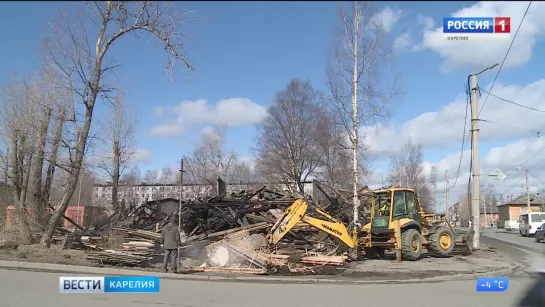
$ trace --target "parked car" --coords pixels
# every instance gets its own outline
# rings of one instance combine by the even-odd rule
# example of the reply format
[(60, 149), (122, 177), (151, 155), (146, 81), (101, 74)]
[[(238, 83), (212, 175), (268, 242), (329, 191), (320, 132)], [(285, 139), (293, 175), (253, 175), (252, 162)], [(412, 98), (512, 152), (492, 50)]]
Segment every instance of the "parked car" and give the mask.
[(534, 238), (536, 242), (541, 242), (539, 241), (544, 240), (545, 242), (545, 223), (538, 227), (535, 233)]
[(508, 231), (518, 231), (519, 229), (519, 222), (516, 220), (506, 220), (504, 225), (504, 229)]
[(545, 221), (545, 212), (533, 212), (529, 213), (520, 215), (519, 224), (519, 231), (520, 235), (524, 237), (534, 235), (538, 227), (542, 225)]

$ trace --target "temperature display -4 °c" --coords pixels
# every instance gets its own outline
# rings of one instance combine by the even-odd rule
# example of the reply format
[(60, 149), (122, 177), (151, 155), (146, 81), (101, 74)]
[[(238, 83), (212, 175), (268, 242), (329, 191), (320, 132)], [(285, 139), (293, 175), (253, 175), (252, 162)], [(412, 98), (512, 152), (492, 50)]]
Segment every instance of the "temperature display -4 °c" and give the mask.
[(484, 277), (478, 279), (476, 285), (476, 291), (479, 292), (503, 292), (507, 290), (508, 289), (509, 281), (507, 277)]

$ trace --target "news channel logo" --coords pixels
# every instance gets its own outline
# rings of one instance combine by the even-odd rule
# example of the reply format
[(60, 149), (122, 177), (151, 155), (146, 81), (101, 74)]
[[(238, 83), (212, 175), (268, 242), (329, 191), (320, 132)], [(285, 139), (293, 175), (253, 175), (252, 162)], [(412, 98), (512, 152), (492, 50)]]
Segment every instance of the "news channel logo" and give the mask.
[(443, 35), (446, 40), (453, 41), (467, 42), (490, 41), (509, 41), (511, 32), (511, 21), (510, 17), (448, 17), (443, 19)]
[(153, 276), (113, 276), (95, 277), (60, 277), (59, 282), (59, 292), (62, 293), (160, 293), (160, 278)]
[(507, 277), (484, 277), (478, 279), (476, 285), (476, 291), (479, 292), (506, 292), (509, 286), (509, 281)]

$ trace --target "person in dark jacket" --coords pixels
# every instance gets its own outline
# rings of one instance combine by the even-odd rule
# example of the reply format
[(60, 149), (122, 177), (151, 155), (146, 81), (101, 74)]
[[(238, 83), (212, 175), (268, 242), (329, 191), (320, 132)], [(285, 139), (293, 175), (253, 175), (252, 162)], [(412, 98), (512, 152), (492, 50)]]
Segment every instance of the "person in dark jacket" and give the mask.
[(170, 217), (168, 224), (164, 226), (161, 233), (162, 243), (162, 247), (164, 250), (164, 272), (168, 273), (170, 268), (175, 274), (178, 270), (178, 249), (181, 243), (180, 237), (180, 233), (177, 226), (174, 222), (174, 218)]

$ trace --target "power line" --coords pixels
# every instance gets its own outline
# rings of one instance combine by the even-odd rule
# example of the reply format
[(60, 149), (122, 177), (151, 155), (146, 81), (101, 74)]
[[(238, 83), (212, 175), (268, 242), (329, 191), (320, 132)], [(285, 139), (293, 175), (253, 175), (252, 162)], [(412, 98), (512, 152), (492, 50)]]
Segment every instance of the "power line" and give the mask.
[(537, 137), (540, 137), (541, 133), (540, 131), (537, 131), (529, 129), (516, 126), (503, 123), (499, 122), (492, 121), (484, 119), (478, 119), (478, 121), (494, 124), (500, 125), (502, 126), (524, 130), (529, 131), (527, 132), (537, 133)]
[(544, 181), (540, 179), (531, 173), (529, 172), (527, 173), (535, 179), (539, 181), (540, 181), (540, 182), (545, 184), (545, 181)]
[[(464, 150), (466, 133), (468, 110), (470, 103), (470, 99), (469, 92), (466, 99), (466, 104), (464, 122), (461, 150), (460, 152), (459, 163), (457, 169), (457, 174), (454, 183), (450, 188), (451, 189), (455, 187), (457, 183), (457, 181), (459, 177), (462, 160)], [(469, 81), (469, 76), (468, 78), (468, 83)]]
[[(489, 92), (491, 92), (494, 86), (503, 67), (507, 57), (511, 49), (525, 18), (531, 5), (533, 1), (530, 1), (526, 10), (516, 31), (508, 49), (495, 77), (489, 90)], [(488, 94), (484, 101), (480, 111), (479, 112), (477, 117), (479, 117), (490, 95), (490, 93), (488, 93)]]
[(523, 105), (507, 99), (503, 98), (489, 92), (481, 88), (480, 89), (489, 95), (494, 97), (502, 101), (507, 102), (520, 107), (528, 109), (534, 111), (545, 113), (545, 110), (542, 110), (527, 106)]
[(542, 159), (535, 163), (531, 166), (528, 168), (530, 169), (544, 161), (545, 161), (545, 158)]
[[(522, 164), (520, 164), (519, 168), (511, 170), (512, 171), (507, 172), (507, 174), (506, 175), (513, 172), (513, 171), (520, 170), (521, 170), (523, 165), (529, 161), (531, 159), (537, 155), (544, 150), (545, 150), (545, 146), (544, 146), (536, 152), (525, 160)], [(528, 171), (533, 167), (535, 166), (545, 159), (543, 159), (539, 161), (533, 164), (533, 165), (526, 169), (524, 170)], [(503, 192), (502, 193), (502, 194), (512, 189), (515, 185), (513, 185)]]
[[(487, 65), (487, 61), (490, 50), (492, 46), (492, 44), (488, 44), (488, 48), (484, 58), (483, 64), (480, 66), (485, 67)], [(507, 1), (504, 1), (501, 9), (499, 14), (496, 16), (503, 16), (502, 14), (505, 7), (505, 5)]]

